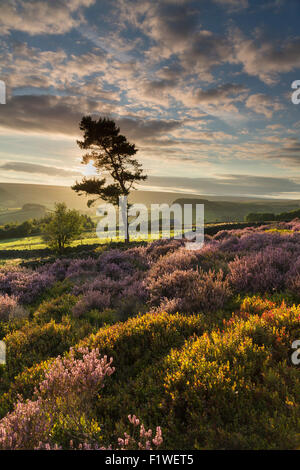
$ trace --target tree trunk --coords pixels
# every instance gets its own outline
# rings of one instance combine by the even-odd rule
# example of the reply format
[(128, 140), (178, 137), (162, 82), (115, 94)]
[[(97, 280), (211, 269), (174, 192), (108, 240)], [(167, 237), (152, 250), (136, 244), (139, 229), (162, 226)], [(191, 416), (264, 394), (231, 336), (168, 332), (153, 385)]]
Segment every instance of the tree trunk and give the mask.
[(124, 235), (125, 243), (128, 244), (130, 240), (129, 235), (129, 230), (128, 215), (128, 211), (127, 196), (121, 196), (119, 199), (119, 209), (121, 209), (121, 215), (123, 223), (124, 229)]
[(125, 233), (125, 243), (128, 244), (130, 243), (129, 229), (128, 214), (128, 207), (126, 204), (126, 216), (124, 221)]

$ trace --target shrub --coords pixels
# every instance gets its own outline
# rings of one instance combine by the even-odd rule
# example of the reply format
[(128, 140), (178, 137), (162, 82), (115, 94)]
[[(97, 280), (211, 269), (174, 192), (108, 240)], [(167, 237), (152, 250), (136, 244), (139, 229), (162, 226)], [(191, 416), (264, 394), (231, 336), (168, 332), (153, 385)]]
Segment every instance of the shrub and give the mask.
[(11, 297), (6, 294), (3, 296), (0, 295), (0, 321), (18, 320), (19, 319), (25, 318), (28, 316), (28, 312), (21, 306), (18, 303), (17, 298), (13, 296)]
[(267, 247), (266, 249), (257, 253), (248, 255), (241, 258), (237, 258), (233, 261), (229, 263), (229, 280), (236, 292), (255, 293), (260, 293), (271, 292), (277, 290), (284, 289), (285, 285), (285, 276), (289, 268), (291, 261), (291, 255), (280, 248), (273, 248)]
[(106, 308), (110, 307), (111, 301), (111, 297), (109, 293), (103, 293), (96, 291), (90, 290), (80, 299), (72, 309), (72, 314), (76, 317), (80, 317), (86, 314), (91, 310), (97, 309), (98, 310), (102, 310)]
[(136, 370), (143, 368), (157, 358), (161, 357), (172, 347), (180, 346), (186, 338), (196, 333), (200, 334), (204, 331), (205, 323), (203, 316), (192, 316), (187, 317), (178, 314), (172, 315), (165, 313), (153, 314), (149, 313), (144, 315), (129, 319), (123, 323), (118, 323), (107, 328), (99, 330), (96, 334), (84, 339), (80, 342), (80, 346), (91, 348), (98, 348), (101, 353), (109, 356), (113, 355), (117, 370), (116, 375), (122, 374), (124, 377), (128, 377), (128, 373), (133, 376)]
[[(163, 412), (168, 415), (169, 428), (166, 437), (167, 445), (176, 448), (235, 449), (280, 449), (296, 448), (298, 441), (299, 408), (297, 404), (298, 385), (296, 368), (287, 363), (287, 354), (292, 340), (299, 330), (299, 308), (289, 309), (282, 307), (267, 313), (261, 317), (253, 316), (246, 320), (237, 318), (228, 323), (228, 331), (222, 332), (217, 331), (193, 340), (188, 340), (182, 349), (172, 351), (163, 365), (166, 396), (163, 402)], [(185, 428), (184, 434), (177, 431)]]
[(43, 291), (54, 283), (54, 278), (51, 274), (34, 271), (23, 268), (10, 267), (9, 269), (4, 267), (5, 268), (0, 269), (0, 293), (6, 294), (17, 297), (21, 303), (33, 303)]
[(91, 309), (95, 309), (102, 310), (106, 308), (112, 308), (118, 310), (120, 319), (126, 320), (128, 316), (132, 316), (144, 310), (145, 302), (147, 298), (147, 292), (143, 282), (140, 278), (139, 274), (135, 275), (128, 275), (119, 280), (112, 279), (103, 275), (98, 276), (93, 280), (74, 287), (73, 292), (76, 294), (85, 293), (73, 310), (74, 315), (79, 316), (86, 314)]
[(38, 308), (34, 313), (33, 318), (39, 323), (47, 323), (52, 320), (54, 320), (57, 322), (61, 321), (64, 316), (71, 315), (72, 310), (78, 299), (74, 296), (69, 294), (65, 294), (49, 301), (44, 301)]
[(249, 313), (254, 314), (262, 314), (264, 311), (269, 310), (276, 307), (276, 303), (272, 301), (267, 299), (262, 299), (261, 297), (257, 296), (246, 296), (241, 303), (240, 307), (240, 311)]
[(155, 279), (167, 274), (171, 274), (175, 270), (189, 270), (193, 268), (197, 267), (198, 259), (197, 255), (192, 251), (182, 248), (175, 251), (160, 257), (157, 262), (154, 263), (149, 272), (148, 277)]
[(150, 294), (150, 303), (155, 306), (160, 305), (160, 309), (166, 307), (166, 301), (171, 307), (170, 301), (176, 298), (174, 305), (178, 306), (183, 313), (198, 312), (202, 312), (206, 313), (216, 311), (222, 307), (231, 294), (229, 288), (228, 281), (224, 280), (222, 270), (217, 273), (210, 271), (207, 273), (201, 270), (196, 271), (192, 270), (185, 271), (175, 270), (170, 274), (166, 274), (157, 279), (150, 279), (148, 287)]
[(7, 349), (7, 375), (12, 378), (26, 367), (29, 367), (36, 363), (46, 360), (51, 357), (54, 357), (66, 351), (80, 339), (90, 333), (91, 329), (88, 324), (80, 325), (72, 323), (68, 320), (58, 324), (53, 321), (42, 325), (28, 323), (21, 328), (7, 335), (4, 339)]
[(88, 418), (86, 409), (103, 384), (104, 376), (113, 374), (114, 370), (111, 366), (111, 360), (107, 361), (106, 357), (100, 359), (98, 350), (89, 351), (83, 349), (79, 351), (82, 355), (82, 359), (77, 359), (71, 349), (69, 356), (63, 359), (59, 357), (52, 363), (45, 375), (45, 379), (41, 383), (35, 393), (36, 399), (17, 403), (14, 411), (2, 419), (0, 423), (0, 449), (33, 449), (39, 446), (43, 442), (47, 442), (53, 438), (54, 444), (61, 444), (54, 440), (61, 439), (64, 445), (71, 440), (80, 441), (89, 438), (93, 441), (99, 439), (100, 428), (95, 421)]
[[(106, 356), (100, 359), (98, 350), (79, 349), (77, 353), (81, 354), (83, 358), (77, 358), (72, 349), (66, 358), (58, 357), (50, 366), (45, 375), (45, 379), (41, 382), (35, 392), (35, 400), (18, 401), (14, 410), (0, 421), (0, 448), (5, 450), (30, 449), (43, 449), (47, 450), (67, 448), (76, 449), (104, 449), (101, 445), (102, 437), (99, 425), (91, 416), (91, 404), (103, 385), (104, 378), (114, 373), (114, 369), (111, 365), (112, 359), (108, 361)], [(116, 448), (125, 449), (134, 448), (151, 450), (151, 445), (158, 447), (163, 443), (161, 428), (157, 427), (156, 434), (152, 436), (152, 429), (147, 431), (136, 416), (129, 415), (128, 419), (135, 428), (139, 428), (139, 439), (124, 432), (124, 438), (119, 438)], [(111, 445), (107, 448), (112, 449)]]
[(94, 326), (98, 327), (99, 328), (106, 324), (109, 325), (116, 323), (120, 318), (120, 316), (116, 310), (107, 308), (109, 309), (105, 309), (102, 311), (100, 311), (96, 309), (89, 311), (89, 313), (85, 315), (85, 319)]

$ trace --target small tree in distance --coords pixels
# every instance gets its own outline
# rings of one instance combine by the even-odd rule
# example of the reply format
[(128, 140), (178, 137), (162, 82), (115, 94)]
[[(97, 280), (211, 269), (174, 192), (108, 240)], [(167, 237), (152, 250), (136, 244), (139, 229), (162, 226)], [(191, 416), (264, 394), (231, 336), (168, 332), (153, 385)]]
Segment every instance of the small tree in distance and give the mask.
[(66, 247), (70, 245), (72, 241), (78, 238), (82, 232), (84, 219), (82, 215), (76, 210), (68, 210), (65, 203), (56, 203), (54, 212), (51, 216), (49, 220), (44, 226), (42, 235), (43, 239), (48, 245), (52, 249), (60, 253), (64, 251)]
[[(127, 197), (135, 184), (147, 178), (143, 173), (142, 166), (134, 157), (137, 152), (135, 145), (128, 142), (125, 136), (120, 134), (120, 130), (116, 125), (114, 121), (108, 118), (100, 118), (96, 121), (90, 116), (84, 116), (81, 121), (80, 126), (80, 130), (84, 133), (82, 141), (76, 141), (81, 149), (89, 150), (90, 151), (82, 156), (82, 163), (87, 164), (92, 160), (98, 174), (102, 176), (101, 178), (83, 178), (82, 182), (76, 184), (72, 187), (79, 195), (96, 196), (96, 197), (87, 201), (89, 207), (99, 199), (117, 205), (121, 196)], [(125, 229), (125, 240), (129, 241), (127, 213), (124, 221)]]

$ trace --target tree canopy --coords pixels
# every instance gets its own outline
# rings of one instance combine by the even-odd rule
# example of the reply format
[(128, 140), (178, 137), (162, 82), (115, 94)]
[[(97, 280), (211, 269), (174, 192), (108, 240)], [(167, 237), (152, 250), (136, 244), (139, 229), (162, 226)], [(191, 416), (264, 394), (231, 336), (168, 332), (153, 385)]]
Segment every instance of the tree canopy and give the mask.
[(128, 196), (131, 190), (134, 189), (136, 183), (144, 180), (148, 177), (143, 173), (142, 166), (134, 157), (138, 150), (136, 149), (135, 144), (129, 143), (126, 137), (120, 133), (120, 129), (113, 120), (104, 117), (94, 121), (91, 116), (84, 116), (81, 121), (80, 125), (80, 129), (83, 133), (83, 140), (77, 142), (80, 148), (89, 151), (82, 156), (82, 163), (87, 164), (92, 161), (97, 172), (100, 177), (84, 178), (81, 182), (77, 182), (72, 187), (79, 195), (84, 194), (88, 196), (97, 196), (87, 201), (89, 207), (99, 199), (117, 205), (119, 201), (119, 196)]
[(76, 209), (68, 210), (65, 203), (57, 203), (55, 206), (55, 211), (44, 226), (43, 229), (43, 239), (49, 246), (51, 248), (61, 253), (73, 240), (77, 239), (83, 228), (84, 218)]

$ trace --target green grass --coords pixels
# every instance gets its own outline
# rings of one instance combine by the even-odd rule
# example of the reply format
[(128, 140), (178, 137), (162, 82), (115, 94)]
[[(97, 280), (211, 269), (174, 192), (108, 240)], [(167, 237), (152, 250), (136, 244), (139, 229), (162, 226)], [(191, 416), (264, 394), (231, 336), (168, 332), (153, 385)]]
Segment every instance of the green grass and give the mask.
[[(48, 247), (43, 241), (42, 236), (33, 236), (17, 239), (17, 238), (0, 241), (0, 250), (4, 251), (17, 250), (27, 250), (44, 249)], [(94, 236), (85, 237), (80, 239), (75, 240), (70, 246), (75, 247), (80, 245), (84, 245), (103, 244), (108, 243), (112, 241), (120, 241), (120, 237), (108, 237), (101, 239), (94, 235)], [(150, 242), (150, 238), (144, 237), (139, 237), (139, 240), (149, 240)], [(157, 238), (159, 237), (153, 237), (151, 240)]]
[(269, 232), (274, 233), (274, 232), (283, 234), (287, 233), (291, 233), (295, 232), (295, 230), (285, 229), (280, 229), (275, 228), (271, 229), (265, 230), (265, 232)]
[[(0, 242), (0, 250), (24, 250), (43, 249), (48, 247), (44, 242), (41, 236), (33, 236), (31, 237), (27, 237), (19, 239), (12, 239), (4, 240)], [(80, 239), (74, 241), (70, 246), (77, 246), (81, 244), (93, 244), (105, 242), (109, 241), (110, 239), (101, 240), (96, 236), (93, 237)]]
[[(36, 236), (32, 236), (21, 238), (13, 238), (0, 241), (0, 250), (4, 251), (15, 250), (26, 250), (43, 249), (47, 248), (47, 246), (40, 235)], [(119, 242), (121, 239), (117, 236), (109, 236), (109, 232), (107, 237), (99, 239), (94, 231), (84, 233), (79, 239), (72, 242), (71, 246), (74, 247), (81, 245), (103, 244), (115, 241)], [(151, 236), (146, 234), (142, 234), (142, 235), (136, 238), (132, 238), (132, 240), (139, 241), (152, 241), (159, 238), (159, 234), (158, 233)], [(170, 231), (170, 237), (174, 236), (174, 232)]]

